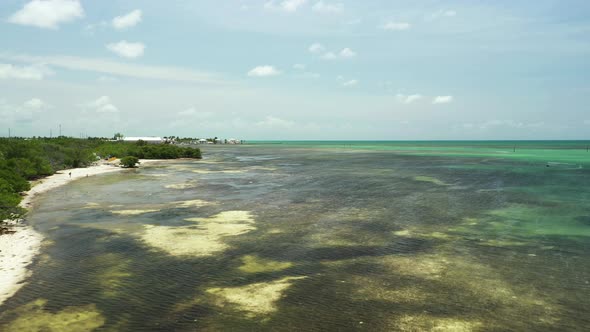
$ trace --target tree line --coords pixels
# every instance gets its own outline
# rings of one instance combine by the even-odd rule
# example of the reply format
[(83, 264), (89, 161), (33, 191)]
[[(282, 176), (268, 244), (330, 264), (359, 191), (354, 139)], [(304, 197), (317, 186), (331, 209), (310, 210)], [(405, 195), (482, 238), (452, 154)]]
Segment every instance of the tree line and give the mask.
[(24, 211), (18, 207), (21, 199), (20, 193), (30, 189), (29, 181), (51, 175), (60, 170), (71, 168), (86, 167), (96, 162), (100, 159), (132, 157), (143, 159), (154, 159), (201, 158), (201, 149), (190, 147), (184, 147), (168, 144), (148, 144), (142, 141), (134, 142), (112, 141), (97, 138), (81, 139), (66, 137), (58, 137), (56, 138), (0, 138), (0, 221), (22, 215)]

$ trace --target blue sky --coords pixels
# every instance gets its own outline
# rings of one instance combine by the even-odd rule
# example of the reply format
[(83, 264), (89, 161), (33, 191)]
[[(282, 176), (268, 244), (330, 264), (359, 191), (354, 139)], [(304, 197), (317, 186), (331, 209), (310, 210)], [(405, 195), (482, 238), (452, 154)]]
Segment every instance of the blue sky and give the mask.
[(63, 135), (110, 136), (119, 131), (127, 135), (171, 135), (197, 137), (219, 136), (252, 139), (590, 139), (590, 111), (587, 101), (590, 91), (590, 2), (583, 0), (561, 1), (352, 1), (341, 0), (166, 1), (2, 0), (0, 10), (0, 133), (26, 136), (55, 134), (61, 124)]

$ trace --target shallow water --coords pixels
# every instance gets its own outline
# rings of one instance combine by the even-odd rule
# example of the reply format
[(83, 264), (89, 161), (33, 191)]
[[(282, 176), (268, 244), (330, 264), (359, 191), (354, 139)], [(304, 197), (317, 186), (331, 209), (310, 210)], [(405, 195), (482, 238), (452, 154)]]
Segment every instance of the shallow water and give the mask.
[(206, 147), (204, 161), (171, 161), (128, 171), (83, 179), (41, 197), (28, 220), (47, 237), (42, 254), (34, 264), (30, 282), (0, 308), (0, 331), (164, 330), (188, 331), (201, 330), (368, 330), (372, 331), (585, 330), (590, 324), (590, 256), (590, 154), (585, 151), (586, 142), (520, 142), (514, 153), (513, 142), (469, 143), (450, 142), (444, 143), (293, 142), (242, 146)]

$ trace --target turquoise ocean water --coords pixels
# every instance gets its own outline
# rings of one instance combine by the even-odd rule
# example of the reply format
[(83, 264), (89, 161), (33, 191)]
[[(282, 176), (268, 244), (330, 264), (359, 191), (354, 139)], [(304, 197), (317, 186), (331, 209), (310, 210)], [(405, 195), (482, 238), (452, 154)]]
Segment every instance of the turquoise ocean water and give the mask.
[(46, 237), (42, 254), (31, 267), (33, 272), (28, 284), (0, 308), (0, 330), (13, 331), (220, 331), (224, 330), (287, 331), (365, 330), (372, 331), (585, 331), (590, 324), (590, 163), (589, 141), (478, 141), (408, 142), (331, 141), (272, 142), (266, 141), (237, 146), (205, 146), (203, 161), (180, 160), (147, 165), (134, 170), (82, 179), (41, 197), (27, 220)]

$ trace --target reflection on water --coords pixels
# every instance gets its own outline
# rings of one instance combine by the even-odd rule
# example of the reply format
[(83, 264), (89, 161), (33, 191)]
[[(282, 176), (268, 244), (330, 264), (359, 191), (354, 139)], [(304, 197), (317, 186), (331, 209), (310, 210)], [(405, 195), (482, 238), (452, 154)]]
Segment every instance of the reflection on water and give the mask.
[(230, 147), (207, 147), (205, 162), (181, 160), (151, 165), (127, 172), (82, 179), (41, 198), (29, 221), (47, 237), (43, 253), (34, 264), (31, 281), (0, 309), (0, 330), (14, 331), (169, 330), (370, 330), (374, 331), (583, 330), (589, 326), (590, 298), (590, 167), (577, 151), (560, 157), (556, 151), (538, 153), (554, 158), (549, 167), (534, 154), (534, 144), (519, 156), (498, 159), (499, 146), (475, 147), (441, 146), (438, 155), (435, 147), (419, 146), (413, 156), (405, 145), (402, 152), (382, 147), (329, 147), (303, 144)]

